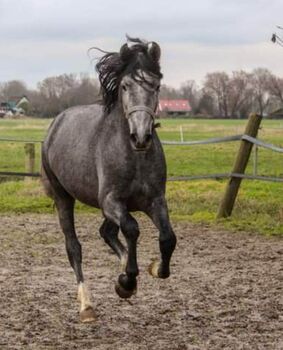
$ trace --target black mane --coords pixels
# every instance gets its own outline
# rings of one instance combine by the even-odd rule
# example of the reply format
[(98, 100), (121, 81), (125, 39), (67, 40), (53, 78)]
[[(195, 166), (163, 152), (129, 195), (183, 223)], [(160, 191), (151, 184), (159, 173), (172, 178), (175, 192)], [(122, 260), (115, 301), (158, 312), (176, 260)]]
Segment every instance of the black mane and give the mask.
[(144, 80), (144, 77), (139, 75), (138, 72), (140, 70), (150, 75), (156, 76), (161, 79), (162, 75), (160, 69), (159, 59), (155, 60), (149, 52), (149, 46), (152, 42), (146, 42), (136, 38), (131, 38), (127, 37), (128, 42), (122, 46), (120, 52), (111, 52), (107, 53), (100, 59), (96, 65), (96, 68), (101, 86), (101, 92), (105, 110), (108, 114), (113, 109), (118, 99), (119, 86), (123, 76), (130, 74), (134, 80), (137, 78)]

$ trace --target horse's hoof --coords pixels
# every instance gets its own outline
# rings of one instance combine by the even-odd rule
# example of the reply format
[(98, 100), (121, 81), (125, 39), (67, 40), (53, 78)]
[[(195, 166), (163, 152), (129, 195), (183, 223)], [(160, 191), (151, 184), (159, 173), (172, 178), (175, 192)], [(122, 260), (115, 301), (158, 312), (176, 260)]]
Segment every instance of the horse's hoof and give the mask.
[(126, 299), (131, 297), (134, 294), (136, 294), (136, 288), (135, 288), (131, 290), (127, 290), (121, 286), (119, 282), (118, 281), (115, 285), (115, 290), (117, 294), (118, 294), (120, 298)]
[(80, 321), (83, 323), (87, 323), (94, 322), (96, 320), (94, 311), (92, 307), (90, 306), (88, 306), (88, 307), (80, 312)]
[(158, 278), (160, 277), (159, 274), (159, 268), (160, 266), (159, 261), (154, 261), (149, 265), (148, 270), (148, 272), (154, 277)]

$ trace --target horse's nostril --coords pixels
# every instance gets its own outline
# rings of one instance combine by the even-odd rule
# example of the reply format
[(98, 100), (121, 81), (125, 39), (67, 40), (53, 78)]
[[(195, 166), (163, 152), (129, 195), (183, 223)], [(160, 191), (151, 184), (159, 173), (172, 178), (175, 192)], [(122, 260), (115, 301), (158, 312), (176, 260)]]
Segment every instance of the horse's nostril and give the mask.
[(147, 134), (145, 137), (145, 143), (147, 144), (151, 141), (152, 135), (151, 134)]
[(130, 138), (133, 143), (136, 144), (138, 142), (137, 137), (137, 135), (133, 133), (131, 135), (130, 133)]

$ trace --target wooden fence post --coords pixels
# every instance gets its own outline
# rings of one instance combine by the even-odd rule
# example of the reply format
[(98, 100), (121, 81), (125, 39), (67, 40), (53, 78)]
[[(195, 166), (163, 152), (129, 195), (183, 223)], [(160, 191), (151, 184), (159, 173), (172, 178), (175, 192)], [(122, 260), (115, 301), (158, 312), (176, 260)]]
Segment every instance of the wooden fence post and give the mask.
[[(34, 173), (35, 163), (35, 144), (33, 143), (25, 143), (24, 147), (25, 151), (25, 169), (26, 173)], [(28, 178), (27, 176), (26, 179)]]
[[(231, 176), (226, 188), (224, 196), (220, 204), (217, 216), (217, 218), (221, 218), (230, 216), (232, 212), (234, 205), (238, 192), (242, 179), (240, 178)], [(251, 152), (253, 145), (250, 141), (241, 140), (240, 147), (233, 168), (232, 173), (244, 174)], [(248, 122), (246, 126), (245, 133), (247, 135), (256, 138), (258, 131), (262, 118), (262, 116), (255, 114), (251, 114), (249, 117)]]

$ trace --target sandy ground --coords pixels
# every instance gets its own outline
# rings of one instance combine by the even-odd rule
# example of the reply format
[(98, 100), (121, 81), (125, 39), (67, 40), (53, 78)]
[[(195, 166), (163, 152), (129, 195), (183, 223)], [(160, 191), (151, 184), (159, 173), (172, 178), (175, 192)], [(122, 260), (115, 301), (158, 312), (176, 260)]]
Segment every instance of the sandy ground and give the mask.
[(179, 240), (172, 264), (172, 276), (167, 280), (154, 279), (147, 272), (147, 266), (158, 254), (157, 232), (146, 218), (140, 217), (141, 237), (139, 243), (139, 260), (140, 272), (138, 292), (129, 302), (122, 300), (115, 294), (114, 287), (120, 268), (116, 258), (98, 235), (98, 229), (103, 219), (98, 216), (78, 216), (77, 229), (83, 248), (85, 277), (92, 294), (98, 320), (92, 324), (80, 324), (75, 279), (66, 257), (63, 236), (59, 230), (56, 215), (22, 215), (17, 216), (0, 216), (0, 349), (52, 349), (56, 350), (93, 349), (137, 350), (142, 349), (257, 349), (272, 350), (283, 349), (283, 240), (240, 233), (214, 232), (207, 227), (180, 223), (174, 225)]

